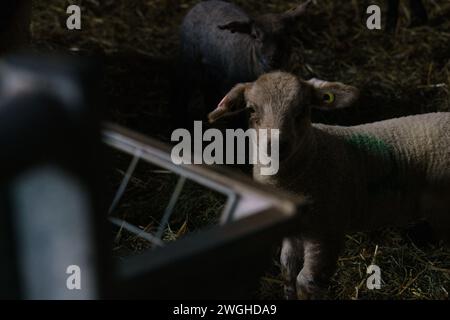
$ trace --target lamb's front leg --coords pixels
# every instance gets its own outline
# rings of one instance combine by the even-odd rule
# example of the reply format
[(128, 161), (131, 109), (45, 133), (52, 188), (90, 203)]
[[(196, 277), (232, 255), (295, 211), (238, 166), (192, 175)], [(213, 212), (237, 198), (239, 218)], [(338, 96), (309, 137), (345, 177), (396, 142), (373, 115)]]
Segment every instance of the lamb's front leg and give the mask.
[(280, 258), (281, 268), (282, 275), (284, 283), (284, 293), (285, 299), (289, 300), (293, 300), (297, 299), (296, 288), (296, 279), (299, 273), (303, 266), (303, 261), (304, 251), (301, 239), (292, 237), (284, 239), (282, 245)]
[(333, 236), (329, 237), (324, 237), (320, 239), (309, 239), (303, 241), (304, 251), (304, 263), (303, 268), (297, 276), (296, 283), (297, 298), (302, 300), (319, 299), (324, 298), (330, 280), (336, 269), (338, 256), (342, 247), (343, 240), (343, 236)]

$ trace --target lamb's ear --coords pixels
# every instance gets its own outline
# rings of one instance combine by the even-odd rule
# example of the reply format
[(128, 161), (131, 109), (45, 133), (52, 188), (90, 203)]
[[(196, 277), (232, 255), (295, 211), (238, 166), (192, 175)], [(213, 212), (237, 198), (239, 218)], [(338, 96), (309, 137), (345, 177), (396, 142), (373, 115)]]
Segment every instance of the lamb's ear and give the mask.
[(249, 87), (252, 84), (250, 83), (237, 84), (225, 97), (224, 97), (215, 110), (209, 113), (208, 117), (209, 123), (213, 123), (225, 116), (228, 116), (244, 110), (246, 106), (245, 96), (245, 92)]
[(231, 32), (232, 33), (238, 33), (251, 34), (253, 29), (253, 24), (254, 24), (252, 20), (247, 20), (249, 21), (234, 21), (223, 25), (219, 25), (218, 28), (222, 30), (227, 30)]
[(313, 78), (307, 81), (314, 89), (312, 105), (315, 108), (325, 110), (329, 110), (345, 108), (353, 106), (359, 97), (359, 90), (355, 87), (351, 86), (338, 82), (329, 82)]

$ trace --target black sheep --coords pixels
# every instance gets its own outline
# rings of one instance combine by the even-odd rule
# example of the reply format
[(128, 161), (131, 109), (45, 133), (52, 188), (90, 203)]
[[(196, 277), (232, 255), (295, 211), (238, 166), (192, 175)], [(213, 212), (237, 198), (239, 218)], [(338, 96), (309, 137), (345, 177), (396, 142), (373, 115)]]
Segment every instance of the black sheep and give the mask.
[(309, 0), (295, 8), (279, 14), (267, 14), (253, 18), (237, 5), (225, 1), (211, 0), (201, 2), (192, 8), (185, 17), (181, 27), (181, 42), (180, 65), (177, 69), (179, 74), (177, 78), (178, 87), (176, 91), (174, 116), (178, 120), (177, 125), (181, 125), (189, 120), (188, 106), (192, 92), (199, 88), (203, 95), (205, 107), (202, 120), (206, 120), (206, 113), (216, 106), (222, 96), (236, 84), (242, 82), (253, 81), (266, 72), (278, 69), (287, 69), (291, 51), (289, 40), (289, 35), (298, 20), (304, 13), (310, 2)]

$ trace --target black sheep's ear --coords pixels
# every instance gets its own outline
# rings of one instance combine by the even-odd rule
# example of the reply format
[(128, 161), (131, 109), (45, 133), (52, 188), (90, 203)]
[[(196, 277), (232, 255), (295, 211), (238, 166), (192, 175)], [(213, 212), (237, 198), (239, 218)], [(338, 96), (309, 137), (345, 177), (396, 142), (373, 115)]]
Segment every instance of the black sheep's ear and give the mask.
[(261, 40), (261, 42), (264, 38), (264, 32), (254, 24), (253, 25), (253, 26), (250, 34), (253, 39)]
[(288, 24), (296, 21), (307, 12), (307, 10), (312, 1), (308, 0), (294, 8), (287, 11), (281, 14), (281, 20), (286, 24)]
[(245, 96), (245, 92), (251, 85), (251, 83), (242, 83), (235, 86), (222, 100), (218, 105), (215, 110), (209, 113), (208, 117), (209, 123), (213, 123), (222, 118), (228, 116), (235, 114), (244, 110), (246, 105)]
[(249, 20), (250, 21), (234, 21), (223, 25), (219, 25), (218, 28), (222, 30), (227, 30), (231, 32), (231, 33), (235, 33), (252, 34), (253, 26), (253, 21)]

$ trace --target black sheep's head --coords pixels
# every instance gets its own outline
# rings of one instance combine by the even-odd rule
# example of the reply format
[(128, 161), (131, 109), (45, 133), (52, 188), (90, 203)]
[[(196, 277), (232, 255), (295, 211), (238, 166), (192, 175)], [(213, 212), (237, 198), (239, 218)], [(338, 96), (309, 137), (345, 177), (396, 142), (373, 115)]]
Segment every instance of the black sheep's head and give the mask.
[(294, 8), (282, 13), (275, 13), (265, 14), (255, 18), (250, 19), (246, 21), (233, 21), (224, 25), (220, 25), (218, 29), (227, 30), (232, 33), (246, 34), (253, 38), (256, 58), (260, 62), (263, 72), (279, 69), (287, 69), (291, 53), (291, 48), (289, 36), (296, 25), (300, 17), (303, 16), (312, 0), (309, 0)]

